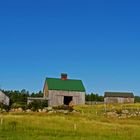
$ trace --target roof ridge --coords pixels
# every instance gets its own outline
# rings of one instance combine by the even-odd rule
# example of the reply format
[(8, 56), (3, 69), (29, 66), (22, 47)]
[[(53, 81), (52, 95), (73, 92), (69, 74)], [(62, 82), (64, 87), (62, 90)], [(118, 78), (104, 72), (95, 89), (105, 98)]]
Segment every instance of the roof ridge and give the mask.
[(134, 97), (134, 93), (132, 92), (105, 92), (104, 96), (106, 97), (110, 96), (111, 97), (125, 97), (123, 96), (128, 97)]
[(111, 92), (107, 91), (109, 92), (103, 92), (106, 93), (113, 93), (111, 94), (115, 93), (120, 94), (118, 93), (125, 94), (129, 94), (127, 93), (132, 94), (134, 93), (132, 92)]
[[(63, 80), (60, 78), (58, 78), (46, 77), (46, 79), (54, 79)], [(79, 79), (66, 79), (68, 80), (64, 80), (62, 81), (72, 80), (79, 81), (83, 81)]]

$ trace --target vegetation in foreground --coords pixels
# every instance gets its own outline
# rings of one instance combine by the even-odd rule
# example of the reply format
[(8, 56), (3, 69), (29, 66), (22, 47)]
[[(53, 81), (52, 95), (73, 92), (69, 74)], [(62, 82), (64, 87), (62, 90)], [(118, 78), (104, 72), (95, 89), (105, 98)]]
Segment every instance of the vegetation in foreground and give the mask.
[[(95, 105), (91, 106), (75, 106), (75, 110), (78, 110), (78, 112), (68, 113), (70, 114), (52, 113), (53, 114), (45, 113), (39, 113), (35, 112), (29, 113), (11, 113), (1, 114), (0, 117), (0, 140), (34, 140), (32, 139), (39, 140), (60, 140), (58, 139), (65, 140), (120, 140), (139, 140), (140, 138), (140, 117), (134, 117), (122, 119), (118, 118), (109, 118), (104, 115), (105, 111), (110, 111), (115, 108), (119, 110), (121, 109), (123, 105), (118, 105), (114, 106), (110, 105), (106, 106), (106, 107), (102, 105)], [(137, 104), (133, 105), (127, 105), (123, 106), (127, 109), (137, 109), (137, 111), (140, 107), (140, 104)]]

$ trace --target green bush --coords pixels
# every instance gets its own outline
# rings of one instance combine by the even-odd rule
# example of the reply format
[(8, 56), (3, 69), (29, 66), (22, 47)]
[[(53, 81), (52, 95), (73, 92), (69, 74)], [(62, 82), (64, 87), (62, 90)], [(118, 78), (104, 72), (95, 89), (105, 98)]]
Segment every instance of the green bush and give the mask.
[(48, 102), (46, 101), (40, 101), (36, 100), (27, 105), (27, 108), (32, 110), (33, 111), (38, 111), (38, 109), (43, 109), (44, 107), (48, 107)]
[(13, 103), (11, 106), (11, 108), (17, 109), (18, 108), (22, 108), (24, 111), (27, 107), (28, 106), (24, 103)]
[(8, 111), (10, 110), (10, 107), (1, 103), (0, 104), (0, 110), (1, 110), (5, 109), (3, 110)]

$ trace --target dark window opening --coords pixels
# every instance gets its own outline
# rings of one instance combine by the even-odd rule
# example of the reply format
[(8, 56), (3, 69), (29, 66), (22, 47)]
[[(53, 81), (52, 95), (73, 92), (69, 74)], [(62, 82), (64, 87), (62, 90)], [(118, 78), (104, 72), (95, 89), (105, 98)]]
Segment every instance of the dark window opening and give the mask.
[(72, 101), (73, 97), (71, 96), (64, 96), (64, 104), (66, 105), (70, 105), (68, 104)]

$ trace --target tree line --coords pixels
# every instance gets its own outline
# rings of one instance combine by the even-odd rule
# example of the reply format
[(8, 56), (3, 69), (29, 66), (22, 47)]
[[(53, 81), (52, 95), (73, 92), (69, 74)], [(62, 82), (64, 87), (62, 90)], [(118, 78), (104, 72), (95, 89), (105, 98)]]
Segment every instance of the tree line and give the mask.
[(30, 94), (29, 91), (28, 91), (24, 89), (20, 91), (18, 90), (2, 90), (3, 93), (7, 95), (10, 99), (10, 105), (12, 105), (14, 103), (22, 104), (26, 104), (27, 102), (27, 98), (30, 97), (43, 97), (43, 95), (42, 91), (40, 91), (36, 93), (34, 93), (34, 92)]
[[(31, 93), (28, 93), (30, 92), (26, 90), (24, 89), (20, 91), (18, 90), (2, 90), (2, 92), (6, 94), (10, 99), (10, 105), (12, 105), (14, 103), (23, 104), (27, 103), (27, 98), (30, 97), (43, 97), (43, 92), (41, 91), (34, 93), (35, 92)], [(85, 96), (85, 100), (88, 101), (98, 101), (102, 102), (104, 101), (104, 97), (99, 95), (100, 94), (96, 94), (92, 93), (90, 94), (86, 94)]]
[(104, 101), (104, 97), (97, 94), (92, 93), (90, 94), (86, 94), (85, 96), (85, 100), (88, 101), (92, 101), (103, 102)]
[[(27, 106), (27, 98), (30, 97), (43, 97), (43, 92), (41, 91), (34, 93), (34, 92), (32, 93), (28, 93), (30, 92), (24, 89), (20, 91), (16, 90), (2, 90), (2, 92), (6, 94), (10, 99), (10, 108), (19, 107), (26, 108)], [(104, 96), (102, 96), (98, 94), (90, 93), (92, 94), (87, 94), (85, 95), (85, 99), (86, 101), (90, 101), (103, 102), (104, 100)], [(140, 96), (135, 96), (135, 102), (140, 102)], [(38, 106), (41, 104), (45, 105), (43, 104), (45, 103), (42, 103), (38, 102), (39, 105)], [(46, 103), (45, 104), (46, 106)]]
[[(90, 94), (86, 94), (85, 99), (86, 97), (86, 101), (92, 101), (103, 102), (104, 100), (104, 96), (103, 96), (96, 94), (92, 93)], [(135, 103), (140, 103), (140, 96), (135, 96)]]
[(46, 101), (42, 102), (38, 101), (34, 101), (34, 102), (28, 105), (27, 104), (27, 98), (30, 97), (43, 97), (43, 95), (42, 91), (36, 92), (37, 93), (32, 92), (34, 93), (28, 93), (30, 92), (24, 89), (20, 91), (18, 90), (1, 90), (3, 93), (7, 95), (10, 99), (10, 103), (8, 107), (4, 105), (0, 104), (0, 108), (5, 108), (3, 109), (10, 110), (12, 108), (21, 108), (25, 110), (26, 109), (31, 109), (35, 111), (35, 110), (45, 107), (47, 107), (47, 103)]

